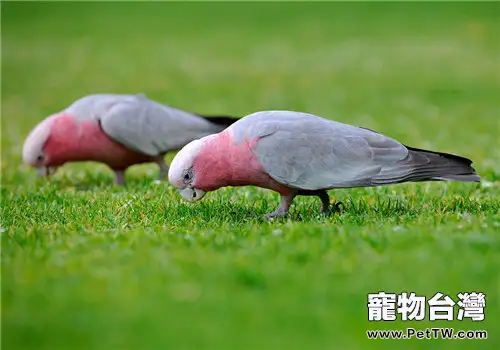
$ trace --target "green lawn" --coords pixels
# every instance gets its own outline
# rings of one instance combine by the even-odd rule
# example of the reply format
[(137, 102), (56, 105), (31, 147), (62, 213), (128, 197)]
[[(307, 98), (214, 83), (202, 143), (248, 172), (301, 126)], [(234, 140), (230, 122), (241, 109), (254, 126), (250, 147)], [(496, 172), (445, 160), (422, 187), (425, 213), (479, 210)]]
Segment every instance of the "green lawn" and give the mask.
[[(148, 3), (68, 4), (2, 3), (2, 223), (2, 339), (5, 350), (134, 349), (252, 349), (472, 349), (492, 349), (499, 345), (500, 179), (500, 3), (401, 4), (381, 3), (170, 4)], [(139, 165), (128, 171), (126, 188), (113, 187), (113, 174), (103, 165), (93, 163), (67, 164), (48, 182), (21, 163), (21, 146), (34, 124), (88, 93), (114, 93), (145, 93), (151, 98), (173, 106), (209, 114), (243, 115), (265, 109), (292, 109), (374, 129), (415, 147), (454, 153), (471, 158), (484, 181), (480, 184), (446, 183), (405, 184), (379, 188), (330, 191), (331, 195), (347, 204), (344, 213), (325, 218), (318, 215), (319, 199), (300, 197), (295, 200), (290, 219), (269, 223), (259, 218), (279, 204), (278, 195), (258, 188), (226, 188), (210, 194), (198, 204), (188, 204), (169, 183), (153, 184), (158, 170), (155, 165)], [(380, 291), (398, 293), (406, 291), (430, 297), (439, 291), (456, 298), (456, 293), (477, 291), (486, 293), (485, 321), (368, 322), (367, 294)], [(366, 329), (403, 329), (408, 328), (447, 327), (488, 330), (489, 340), (367, 340)]]

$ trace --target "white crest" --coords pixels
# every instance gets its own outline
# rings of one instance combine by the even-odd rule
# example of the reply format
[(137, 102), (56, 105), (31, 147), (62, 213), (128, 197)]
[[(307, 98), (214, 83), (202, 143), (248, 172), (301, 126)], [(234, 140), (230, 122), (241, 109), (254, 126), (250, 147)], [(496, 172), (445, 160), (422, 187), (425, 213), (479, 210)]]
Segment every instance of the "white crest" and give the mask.
[(171, 165), (169, 169), (168, 177), (171, 184), (177, 187), (185, 187), (183, 180), (183, 176), (185, 172), (193, 166), (194, 160), (201, 150), (205, 142), (209, 138), (213, 137), (215, 135), (209, 135), (200, 139), (192, 141), (182, 148), (176, 155), (172, 161)]
[(24, 163), (31, 165), (35, 164), (38, 158), (41, 154), (44, 146), (46, 142), (50, 135), (51, 129), (51, 125), (55, 117), (57, 117), (57, 114), (48, 117), (37, 125), (30, 133), (26, 139), (23, 146), (22, 154)]

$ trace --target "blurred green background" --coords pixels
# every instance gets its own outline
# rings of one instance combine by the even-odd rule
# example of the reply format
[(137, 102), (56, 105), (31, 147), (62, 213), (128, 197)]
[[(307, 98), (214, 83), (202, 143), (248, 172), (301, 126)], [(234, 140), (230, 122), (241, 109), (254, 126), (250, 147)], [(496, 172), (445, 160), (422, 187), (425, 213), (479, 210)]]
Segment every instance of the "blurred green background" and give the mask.
[[(6, 349), (258, 349), (465, 348), (498, 346), (500, 151), (500, 3), (2, 3), (2, 343)], [(248, 210), (262, 215), (278, 204), (275, 194), (253, 188), (220, 190), (196, 206), (185, 204), (170, 186), (151, 184), (157, 170), (153, 165), (140, 165), (129, 171), (127, 188), (113, 188), (111, 171), (92, 163), (65, 165), (51, 181), (45, 181), (21, 163), (21, 146), (30, 129), (45, 117), (64, 108), (87, 93), (142, 93), (163, 103), (201, 113), (242, 116), (263, 109), (292, 109), (373, 129), (413, 146), (468, 156), (484, 179), (483, 184), (408, 184), (381, 188), (331, 191), (348, 206), (344, 214), (324, 219), (316, 214), (320, 204), (313, 198), (297, 198), (292, 220), (269, 224), (245, 215)], [(481, 291), (487, 294), (486, 322), (422, 322), (368, 323), (366, 295), (381, 290), (388, 292), (412, 291), (430, 297), (438, 291), (455, 296), (458, 292)], [(368, 341), (364, 332), (368, 329), (402, 329), (408, 326), (488, 330), (492, 339), (485, 341)]]

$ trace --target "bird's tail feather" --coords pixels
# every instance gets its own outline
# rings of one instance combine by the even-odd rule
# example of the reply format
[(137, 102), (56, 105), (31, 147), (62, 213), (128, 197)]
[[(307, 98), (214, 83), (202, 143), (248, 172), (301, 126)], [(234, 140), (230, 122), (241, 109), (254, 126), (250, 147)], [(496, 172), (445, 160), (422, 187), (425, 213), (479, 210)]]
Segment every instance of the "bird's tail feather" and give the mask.
[(378, 185), (393, 183), (427, 181), (439, 181), (448, 180), (466, 182), (480, 182), (481, 178), (476, 173), (475, 169), (471, 166), (472, 160), (452, 154), (431, 151), (414, 148), (406, 146), (409, 151), (408, 157), (396, 164), (394, 168), (383, 169), (380, 174), (372, 179), (373, 184)]
[(475, 174), (472, 174), (468, 175), (448, 175), (436, 177), (432, 179), (440, 181), (445, 180), (451, 180), (465, 182), (480, 182), (481, 179), (479, 175)]

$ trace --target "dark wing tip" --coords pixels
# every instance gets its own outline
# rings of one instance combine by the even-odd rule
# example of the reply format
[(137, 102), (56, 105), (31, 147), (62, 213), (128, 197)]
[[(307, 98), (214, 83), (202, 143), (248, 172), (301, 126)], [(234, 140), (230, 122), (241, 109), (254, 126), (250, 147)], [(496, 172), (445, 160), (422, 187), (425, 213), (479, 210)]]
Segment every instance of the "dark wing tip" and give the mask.
[(416, 152), (429, 153), (438, 155), (446, 158), (453, 159), (457, 161), (462, 162), (470, 166), (473, 162), (472, 160), (467, 158), (463, 157), (453, 154), (446, 153), (427, 150), (410, 147), (406, 145), (404, 145), (408, 150)]
[(228, 126), (234, 123), (240, 119), (240, 118), (229, 116), (209, 116), (201, 115), (197, 114), (197, 115), (214, 124), (224, 126)]

